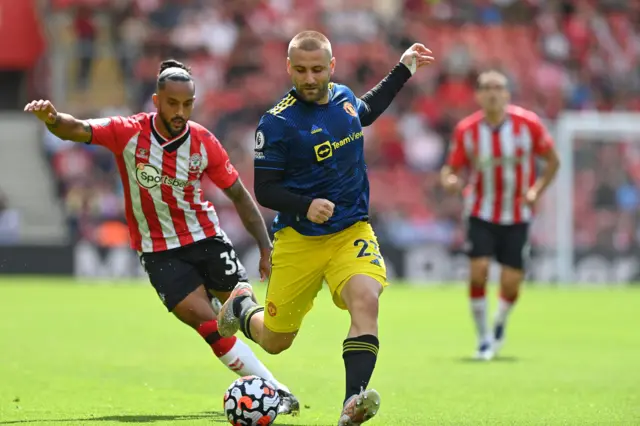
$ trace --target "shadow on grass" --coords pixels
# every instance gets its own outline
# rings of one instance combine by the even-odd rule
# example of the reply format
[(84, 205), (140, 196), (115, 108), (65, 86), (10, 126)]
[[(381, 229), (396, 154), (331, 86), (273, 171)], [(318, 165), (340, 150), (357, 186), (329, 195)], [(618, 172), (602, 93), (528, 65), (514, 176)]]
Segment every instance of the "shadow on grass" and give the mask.
[(512, 356), (499, 356), (489, 361), (479, 360), (472, 357), (467, 357), (459, 358), (458, 361), (462, 363), (476, 363), (480, 364), (489, 363), (511, 363), (520, 362), (521, 360), (520, 358)]
[[(208, 420), (218, 424), (229, 424), (223, 413), (219, 412), (202, 412), (204, 413), (190, 414), (162, 415), (142, 414), (101, 416), (80, 418), (24, 420), (8, 421), (0, 421), (0, 425), (19, 424), (54, 423), (61, 423), (78, 422), (82, 424), (89, 424), (95, 422), (141, 423), (170, 422), (187, 422), (197, 420)], [(295, 425), (276, 421), (276, 426), (297, 426)]]
[(213, 420), (215, 421), (222, 420), (225, 424), (227, 421), (226, 417), (221, 412), (202, 412), (204, 413), (192, 414), (160, 415), (146, 414), (116, 415), (88, 417), (83, 418), (51, 419), (24, 420), (8, 421), (0, 421), (0, 425), (39, 423), (48, 422), (52, 423), (81, 422), (82, 424), (94, 422), (108, 422), (131, 423), (148, 423), (172, 421), (184, 421), (186, 422), (196, 420)]

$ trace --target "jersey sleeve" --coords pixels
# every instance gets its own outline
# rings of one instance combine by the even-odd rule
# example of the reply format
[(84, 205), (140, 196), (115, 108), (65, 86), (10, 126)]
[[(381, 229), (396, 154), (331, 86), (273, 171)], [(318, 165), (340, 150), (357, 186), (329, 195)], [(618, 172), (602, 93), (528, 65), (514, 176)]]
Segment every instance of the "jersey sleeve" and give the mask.
[(207, 156), (207, 165), (204, 171), (214, 184), (221, 189), (226, 189), (235, 183), (239, 175), (237, 171), (230, 161), (228, 154), (222, 145), (214, 135), (207, 130), (203, 130), (201, 134), (202, 140), (206, 150)]
[(365, 102), (360, 98), (356, 96), (355, 97), (356, 109), (358, 114), (361, 119), (370, 113), (370, 109), (366, 102)]
[(121, 154), (129, 140), (140, 131), (141, 127), (140, 123), (133, 117), (127, 117), (116, 116), (111, 117), (85, 120), (91, 128), (92, 136), (90, 144), (104, 146), (115, 154)]
[(470, 165), (469, 160), (464, 144), (464, 130), (459, 124), (454, 130), (452, 138), (448, 157), (447, 161), (447, 165), (453, 168), (460, 168)]
[(254, 167), (257, 169), (284, 170), (288, 151), (288, 146), (285, 139), (284, 128), (284, 124), (278, 119), (273, 118), (268, 115), (264, 115), (261, 119), (255, 134), (255, 152)]
[(554, 146), (554, 142), (552, 137), (542, 122), (537, 115), (534, 115), (532, 119), (529, 124), (532, 138), (533, 146), (533, 152), (538, 155), (543, 155), (550, 149)]

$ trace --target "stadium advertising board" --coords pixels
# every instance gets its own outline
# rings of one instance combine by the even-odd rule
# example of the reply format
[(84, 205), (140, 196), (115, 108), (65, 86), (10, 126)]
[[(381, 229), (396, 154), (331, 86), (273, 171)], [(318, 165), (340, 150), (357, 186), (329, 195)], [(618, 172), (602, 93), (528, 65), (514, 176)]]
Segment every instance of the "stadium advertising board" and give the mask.
[[(407, 249), (388, 247), (383, 250), (387, 265), (389, 278), (414, 283), (434, 284), (453, 281), (466, 281), (468, 272), (468, 261), (464, 254), (451, 251), (441, 245), (426, 245)], [(136, 253), (127, 248), (103, 249), (89, 243), (78, 243), (73, 250), (73, 274), (78, 277), (95, 278), (129, 278), (144, 277), (145, 273), (138, 260)], [(640, 252), (618, 253), (607, 254), (600, 251), (576, 253), (575, 281), (589, 283), (625, 283), (640, 281)], [(541, 253), (533, 253), (528, 267), (528, 279), (537, 282), (556, 282), (555, 269), (555, 257)], [(256, 265), (258, 264), (259, 252), (256, 247), (236, 247), (239, 257), (253, 279), (257, 277)], [(492, 279), (497, 279), (497, 270), (492, 270)]]
[(74, 260), (73, 256), (74, 248), (71, 246), (21, 246), (0, 246), (0, 274), (7, 275), (13, 274), (18, 275), (58, 275), (67, 276), (73, 274), (73, 266)]
[[(139, 279), (146, 280), (146, 275), (135, 252), (126, 247), (118, 248), (103, 248), (87, 242), (81, 242), (73, 246), (10, 246), (0, 247), (0, 274), (49, 275), (64, 275), (90, 279)], [(466, 281), (468, 272), (466, 256), (462, 253), (449, 251), (445, 247), (436, 245), (425, 245), (408, 249), (387, 248), (383, 251), (387, 264), (389, 278), (418, 284), (438, 284), (444, 282)], [(599, 284), (619, 284), (640, 282), (640, 250), (624, 253), (605, 253), (599, 251), (576, 253), (575, 282)], [(534, 252), (529, 263), (528, 280), (538, 282), (556, 282), (554, 256)], [(260, 252), (253, 247), (237, 247), (238, 255), (253, 279), (257, 279), (256, 268)], [(491, 271), (493, 281), (497, 278), (497, 267)]]

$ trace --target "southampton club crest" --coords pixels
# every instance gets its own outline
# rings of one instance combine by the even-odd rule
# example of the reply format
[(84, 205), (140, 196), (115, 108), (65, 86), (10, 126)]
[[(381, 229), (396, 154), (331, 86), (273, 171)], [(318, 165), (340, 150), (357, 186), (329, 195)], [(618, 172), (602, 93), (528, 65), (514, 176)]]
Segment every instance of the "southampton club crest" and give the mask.
[(200, 154), (194, 154), (190, 157), (189, 162), (189, 172), (193, 173), (197, 173), (201, 171), (202, 162), (202, 158)]

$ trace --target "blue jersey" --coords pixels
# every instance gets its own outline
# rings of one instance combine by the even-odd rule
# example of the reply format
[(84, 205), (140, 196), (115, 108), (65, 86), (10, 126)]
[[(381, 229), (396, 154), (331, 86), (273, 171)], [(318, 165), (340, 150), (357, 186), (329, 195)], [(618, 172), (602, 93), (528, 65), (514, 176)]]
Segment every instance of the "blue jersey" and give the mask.
[(369, 184), (364, 156), (364, 142), (360, 114), (366, 110), (366, 105), (346, 86), (329, 83), (329, 102), (325, 104), (310, 103), (300, 100), (293, 89), (277, 104), (262, 117), (256, 132), (255, 169), (275, 169), (284, 171), (283, 185), (291, 192), (313, 198), (324, 198), (335, 204), (333, 216), (324, 224), (314, 224), (301, 214), (279, 212), (273, 224), (273, 232), (289, 226), (304, 235), (315, 236), (335, 233), (347, 228), (357, 222), (368, 219), (369, 205)]

